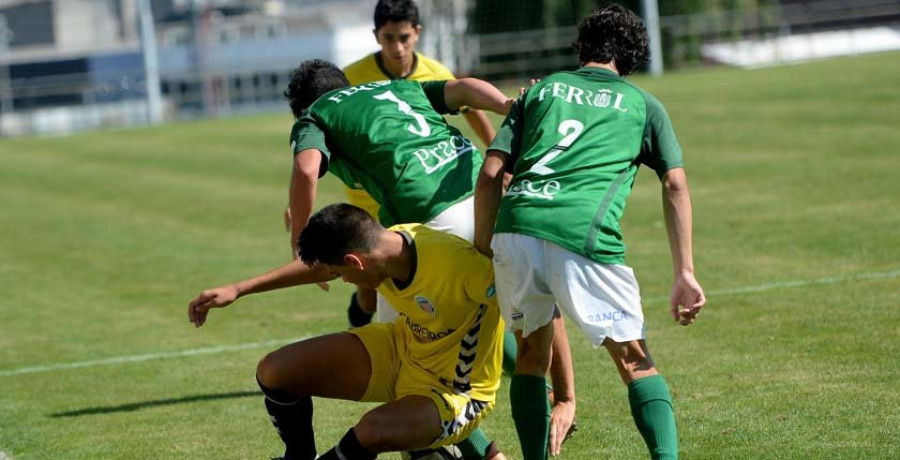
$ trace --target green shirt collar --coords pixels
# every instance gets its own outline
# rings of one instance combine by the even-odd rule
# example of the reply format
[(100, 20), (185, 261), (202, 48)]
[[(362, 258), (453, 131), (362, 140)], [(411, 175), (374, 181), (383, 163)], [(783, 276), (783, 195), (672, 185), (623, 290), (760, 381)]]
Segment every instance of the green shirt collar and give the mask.
[(611, 70), (603, 68), (597, 67), (592, 67), (584, 66), (574, 71), (577, 73), (586, 74), (591, 75), (591, 74), (595, 75), (599, 74), (614, 77), (618, 79), (625, 79), (619, 75), (615, 72)]

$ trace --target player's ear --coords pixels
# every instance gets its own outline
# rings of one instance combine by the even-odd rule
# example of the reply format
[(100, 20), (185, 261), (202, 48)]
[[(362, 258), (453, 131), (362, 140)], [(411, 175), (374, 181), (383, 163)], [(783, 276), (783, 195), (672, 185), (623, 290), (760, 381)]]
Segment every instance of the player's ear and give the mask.
[(347, 253), (349, 254), (345, 254), (343, 258), (344, 264), (355, 268), (358, 270), (363, 270), (365, 266), (365, 263), (363, 259), (357, 255), (352, 253)]
[(423, 29), (423, 27), (421, 24), (414, 26), (414, 29), (416, 33), (416, 35), (420, 35)]

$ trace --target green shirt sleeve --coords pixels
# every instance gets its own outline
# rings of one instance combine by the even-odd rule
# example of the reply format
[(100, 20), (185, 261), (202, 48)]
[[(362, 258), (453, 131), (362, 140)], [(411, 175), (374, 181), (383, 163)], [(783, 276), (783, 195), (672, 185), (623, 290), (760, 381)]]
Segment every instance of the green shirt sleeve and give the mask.
[(652, 96), (645, 93), (645, 98), (647, 105), (647, 117), (641, 145), (641, 152), (638, 160), (655, 171), (660, 179), (670, 169), (683, 166), (682, 151), (677, 141), (671, 121), (665, 109), (659, 101)]
[(497, 133), (488, 150), (497, 150), (507, 153), (510, 157), (507, 163), (507, 169), (511, 171), (512, 167), (520, 153), (522, 132), (524, 124), (524, 94), (512, 106), (500, 129)]
[(323, 157), (319, 173), (320, 179), (328, 170), (331, 153), (327, 146), (325, 138), (325, 134), (316, 122), (314, 118), (308, 112), (298, 118), (292, 129), (290, 145), (291, 144), (292, 155), (296, 156), (300, 152), (307, 149), (316, 149), (320, 151)]
[(458, 112), (453, 111), (447, 106), (444, 94), (444, 89), (447, 83), (447, 80), (440, 80), (438, 81), (432, 81), (420, 82), (420, 83), (425, 94), (432, 106), (438, 114), (454, 114)]

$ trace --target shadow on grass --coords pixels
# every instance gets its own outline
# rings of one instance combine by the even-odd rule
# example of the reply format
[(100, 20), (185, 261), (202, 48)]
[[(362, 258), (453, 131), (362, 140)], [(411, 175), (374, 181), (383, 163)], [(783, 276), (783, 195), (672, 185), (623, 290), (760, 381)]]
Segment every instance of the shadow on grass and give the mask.
[(177, 398), (173, 398), (132, 403), (113, 406), (107, 406), (93, 407), (71, 411), (55, 413), (48, 415), (53, 418), (72, 417), (78, 417), (88, 415), (104, 414), (122, 412), (128, 412), (153, 407), (163, 406), (213, 400), (241, 398), (255, 396), (262, 397), (262, 392), (258, 391), (245, 391), (215, 394), (208, 394), (188, 396)]

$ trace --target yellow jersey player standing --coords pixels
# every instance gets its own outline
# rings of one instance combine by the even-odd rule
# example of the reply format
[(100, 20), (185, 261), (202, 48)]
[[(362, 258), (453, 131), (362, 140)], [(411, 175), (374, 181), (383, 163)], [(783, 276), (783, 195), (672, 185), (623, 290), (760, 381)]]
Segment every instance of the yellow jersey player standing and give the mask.
[[(470, 434), (493, 407), (501, 375), (503, 324), (497, 304), (491, 262), (464, 239), (417, 224), (401, 224), (385, 229), (364, 210), (344, 203), (327, 206), (310, 218), (298, 241), (300, 259), (261, 275), (233, 284), (205, 291), (189, 303), (189, 320), (199, 327), (205, 323), (210, 308), (224, 307), (245, 295), (297, 285), (327, 281), (337, 277), (360, 286), (375, 288), (395, 306), (400, 316), (392, 323), (373, 323), (350, 331), (322, 336), (287, 345), (260, 360), (256, 377), (266, 397), (266, 407), (286, 447), (284, 459), (375, 459), (380, 452), (434, 448), (458, 442)], [(384, 403), (365, 414), (334, 448), (317, 458), (312, 422), (312, 396)]]

